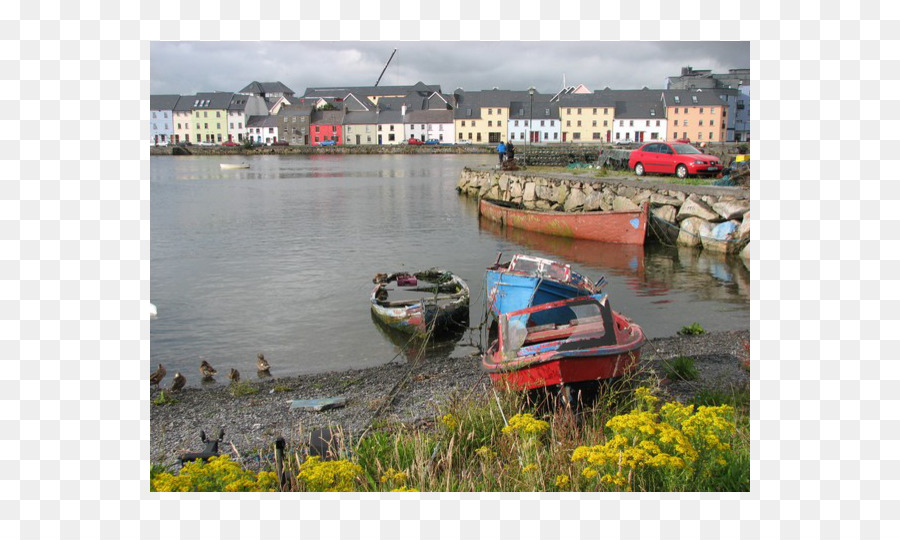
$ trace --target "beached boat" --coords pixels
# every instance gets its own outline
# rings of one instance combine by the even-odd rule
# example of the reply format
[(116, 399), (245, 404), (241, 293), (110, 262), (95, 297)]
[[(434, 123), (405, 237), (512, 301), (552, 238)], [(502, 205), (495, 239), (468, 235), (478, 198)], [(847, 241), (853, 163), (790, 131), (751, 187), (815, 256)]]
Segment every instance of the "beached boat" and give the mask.
[(498, 222), (507, 226), (546, 234), (612, 243), (637, 244), (643, 245), (645, 241), (650, 202), (645, 202), (638, 210), (620, 211), (576, 212), (539, 211), (524, 209), (519, 205), (502, 201), (494, 201), (482, 198), (479, 205), (480, 215), (492, 221)]
[(495, 315), (523, 309), (536, 305), (581, 296), (598, 294), (605, 283), (604, 277), (594, 283), (571, 269), (570, 265), (542, 258), (516, 253), (507, 264), (498, 262), (486, 270), (485, 281), (488, 305)]
[(374, 316), (389, 327), (409, 334), (422, 335), (431, 334), (439, 336), (452, 333), (468, 323), (470, 293), (467, 284), (458, 276), (440, 269), (431, 269), (424, 271), (412, 273), (377, 274), (373, 280), (376, 284), (371, 296), (371, 309)]
[(250, 165), (246, 163), (220, 163), (220, 168), (224, 170), (241, 169), (249, 169)]
[(645, 338), (641, 327), (611, 309), (607, 295), (603, 294), (568, 299), (501, 314), (498, 335), (482, 358), (482, 366), (495, 383), (507, 384), (513, 389), (526, 390), (558, 385), (568, 392), (568, 399), (573, 400), (572, 390), (580, 383), (603, 380), (624, 375), (637, 365)]

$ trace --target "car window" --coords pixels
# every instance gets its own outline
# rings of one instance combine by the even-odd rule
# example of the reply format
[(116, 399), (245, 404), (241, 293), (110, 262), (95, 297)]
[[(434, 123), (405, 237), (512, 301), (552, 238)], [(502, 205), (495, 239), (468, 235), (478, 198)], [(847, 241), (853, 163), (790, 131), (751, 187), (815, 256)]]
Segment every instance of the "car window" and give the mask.
[(665, 144), (659, 144), (659, 152), (665, 154), (672, 154), (672, 152), (669, 146)]
[(701, 154), (701, 152), (694, 147), (688, 144), (676, 144), (672, 146), (676, 154)]
[(654, 143), (655, 144), (649, 144), (644, 147), (644, 152), (657, 153), (659, 152), (659, 145)]

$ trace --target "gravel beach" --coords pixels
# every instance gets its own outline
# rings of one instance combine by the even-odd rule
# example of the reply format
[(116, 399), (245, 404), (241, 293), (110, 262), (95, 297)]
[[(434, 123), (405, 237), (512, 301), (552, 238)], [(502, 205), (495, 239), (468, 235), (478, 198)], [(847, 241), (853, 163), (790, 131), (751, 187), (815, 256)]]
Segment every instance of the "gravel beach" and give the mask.
[[(317, 427), (341, 426), (345, 432), (358, 434), (369, 425), (376, 412), (383, 409), (378, 421), (418, 425), (430, 422), (438, 411), (438, 406), (455, 394), (482, 394), (488, 392), (489, 378), (482, 372), (478, 355), (464, 358), (432, 358), (417, 364), (394, 362), (377, 368), (301, 376), (258, 379), (255, 373), (244, 374), (243, 378), (256, 393), (234, 396), (226, 384), (201, 385), (197, 374), (185, 389), (172, 393), (168, 391), (173, 372), (162, 381), (162, 390), (177, 401), (164, 405), (151, 404), (150, 460), (153, 464), (173, 465), (182, 453), (201, 451), (200, 430), (212, 435), (222, 428), (226, 433), (219, 450), (235, 456), (237, 452), (248, 466), (260, 452), (267, 455), (275, 437), (284, 436), (289, 448), (300, 445), (303, 434)], [(664, 378), (666, 362), (678, 356), (693, 356), (698, 373), (697, 380), (665, 382), (663, 392), (673, 399), (688, 400), (702, 390), (727, 391), (749, 387), (750, 373), (741, 366), (746, 354), (743, 344), (749, 340), (749, 331), (731, 331), (648, 340), (642, 351), (642, 368)], [(317, 412), (290, 408), (291, 400), (345, 396), (348, 400), (346, 407)], [(160, 389), (151, 390), (151, 400), (158, 397)], [(396, 390), (393, 402), (388, 404), (387, 396)], [(217, 375), (219, 382), (227, 381), (224, 372)]]

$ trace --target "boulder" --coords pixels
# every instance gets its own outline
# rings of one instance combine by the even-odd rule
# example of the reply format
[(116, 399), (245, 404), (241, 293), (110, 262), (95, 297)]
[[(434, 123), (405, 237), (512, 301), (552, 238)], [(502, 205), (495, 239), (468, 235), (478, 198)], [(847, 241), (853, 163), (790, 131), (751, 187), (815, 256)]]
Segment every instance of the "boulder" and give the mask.
[(586, 199), (585, 193), (578, 189), (574, 189), (570, 191), (570, 192), (564, 203), (564, 210), (568, 212), (575, 210), (577, 208), (582, 207)]
[(711, 207), (715, 203), (719, 202), (717, 197), (716, 196), (708, 195), (703, 195), (701, 198), (702, 201)]
[(534, 205), (536, 209), (541, 210), (548, 210), (552, 207), (551, 203), (545, 200), (544, 200), (539, 199), (535, 201)]
[(682, 202), (686, 200), (687, 197), (684, 192), (673, 190), (668, 190), (668, 195), (677, 199)]
[(646, 189), (641, 191), (631, 198), (632, 201), (639, 206), (645, 202), (650, 200), (653, 193), (649, 190)]
[(740, 223), (733, 220), (721, 223), (715, 226), (706, 234), (701, 234), (701, 240), (704, 250), (708, 251), (728, 254), (737, 252), (742, 246), (742, 243), (737, 240), (736, 237)]
[(521, 198), (523, 194), (523, 189), (521, 184), (519, 180), (515, 180), (509, 183), (509, 195), (511, 199), (517, 198)]
[(738, 237), (743, 240), (750, 238), (750, 230), (751, 222), (750, 213), (748, 212), (743, 215), (743, 218), (738, 233)]
[(499, 177), (498, 184), (501, 191), (505, 191), (508, 189), (509, 181), (509, 176), (507, 175), (502, 175)]
[(563, 183), (558, 186), (555, 199), (557, 203), (562, 204), (566, 201), (570, 191), (569, 187)]
[(746, 262), (750, 262), (750, 243), (748, 242), (747, 244), (740, 253), (740, 258)]
[(693, 193), (684, 201), (678, 213), (677, 218), (679, 222), (691, 217), (696, 217), (706, 221), (722, 221), (722, 218), (697, 196)]
[(604, 200), (604, 196), (602, 192), (598, 192), (594, 191), (586, 195), (586, 197), (583, 203), (583, 207), (584, 211), (595, 211), (602, 208), (601, 207)]
[(612, 206), (614, 211), (621, 211), (638, 210), (639, 206), (626, 197), (620, 196), (616, 196), (612, 202)]
[(535, 190), (535, 182), (527, 182), (524, 187), (522, 196), (524, 201), (534, 201), (536, 197)]
[(726, 220), (741, 219), (749, 210), (749, 201), (721, 201), (712, 205), (713, 210), (717, 212), (722, 218)]
[(651, 209), (651, 213), (658, 218), (662, 220), (670, 223), (674, 223), (677, 214), (677, 210), (674, 206), (670, 205), (666, 205)]
[(676, 240), (676, 243), (683, 246), (696, 247), (701, 245), (701, 236), (708, 236), (713, 227), (712, 223), (697, 217), (688, 217), (680, 223), (681, 229)]
[(500, 200), (501, 194), (499, 185), (495, 185), (483, 196), (486, 198), (492, 200)]
[(656, 206), (664, 206), (669, 205), (675, 207), (680, 207), (682, 203), (682, 199), (680, 199), (658, 193), (653, 193), (650, 198), (651, 205)]
[(638, 193), (637, 189), (630, 186), (620, 186), (617, 191), (617, 195), (629, 199), (633, 197)]
[(551, 186), (540, 184), (536, 186), (535, 192), (536, 198), (546, 200), (548, 201), (551, 200), (555, 201), (556, 197), (556, 189)]

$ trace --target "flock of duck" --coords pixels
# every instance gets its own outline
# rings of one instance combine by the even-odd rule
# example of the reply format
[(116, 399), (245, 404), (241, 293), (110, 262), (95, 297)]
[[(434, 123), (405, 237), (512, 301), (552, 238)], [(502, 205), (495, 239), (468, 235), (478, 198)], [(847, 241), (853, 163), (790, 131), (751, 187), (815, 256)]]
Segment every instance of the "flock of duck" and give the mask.
[[(211, 381), (218, 372), (208, 361), (204, 360), (200, 364), (199, 371), (203, 378), (203, 381)], [(257, 370), (259, 375), (264, 376), (270, 376), (270, 365), (261, 352), (257, 356)], [(162, 364), (158, 364), (158, 368), (150, 375), (150, 382), (152, 386), (159, 386), (167, 372)], [(173, 377), (170, 391), (177, 391), (183, 388), (187, 381), (186, 377), (177, 371)], [(231, 368), (227, 376), (233, 384), (240, 381), (240, 374), (237, 369)]]

